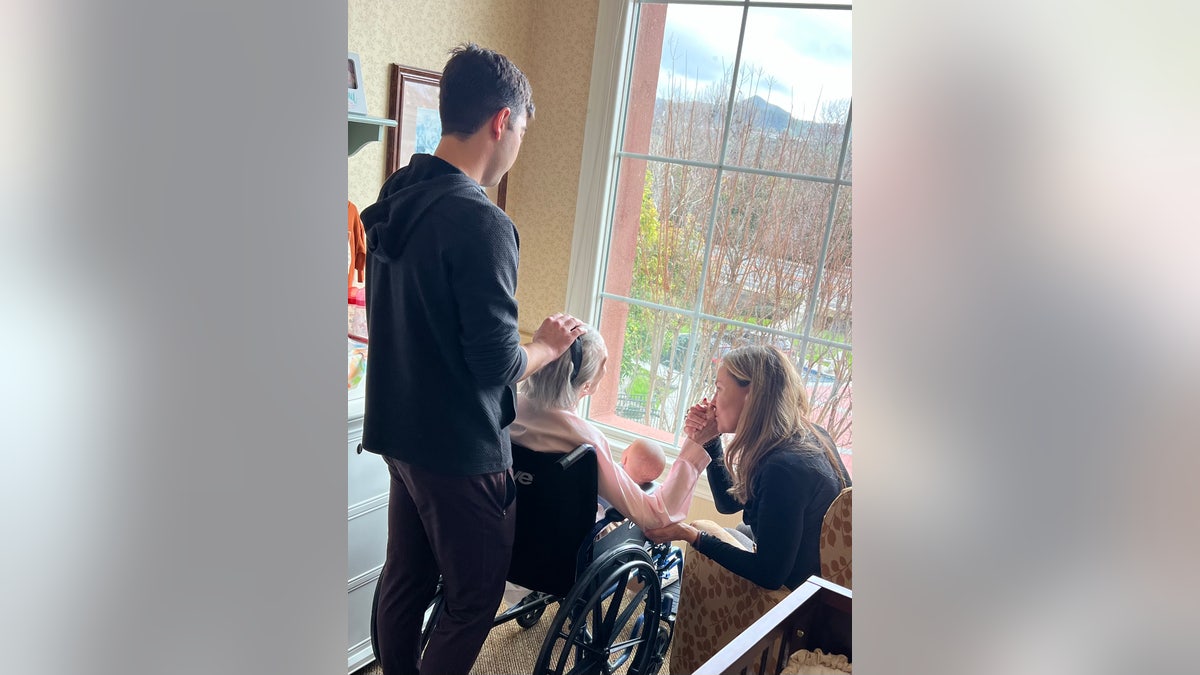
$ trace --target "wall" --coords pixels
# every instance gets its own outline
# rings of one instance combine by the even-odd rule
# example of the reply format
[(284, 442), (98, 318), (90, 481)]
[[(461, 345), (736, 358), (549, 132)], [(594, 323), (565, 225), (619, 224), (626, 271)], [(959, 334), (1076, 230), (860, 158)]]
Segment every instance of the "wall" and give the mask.
[[(349, 0), (348, 50), (360, 54), (369, 115), (384, 116), (386, 109), (388, 64), (393, 63), (440, 71), (452, 46), (468, 40), (506, 54), (527, 74), (533, 87), (536, 116), (527, 133), (519, 159), (510, 174), (507, 198), (508, 210), (520, 231), (522, 244), (517, 297), (520, 307), (520, 329), (527, 339), (547, 315), (564, 309), (597, 15), (597, 2), (546, 0), (447, 0), (443, 1)], [(348, 160), (348, 198), (361, 209), (374, 202), (385, 176), (383, 143), (371, 143)]]
[[(473, 41), (506, 54), (522, 67), (529, 60), (530, 30), (533, 5), (524, 0), (348, 0), (348, 51), (360, 54), (369, 115), (382, 117), (386, 114), (388, 65), (392, 63), (440, 71), (448, 57), (447, 51), (460, 42)], [(384, 178), (384, 149), (382, 143), (370, 143), (348, 160), (348, 198), (362, 209), (374, 202)]]
[(523, 144), (521, 155), (511, 175), (508, 197), (509, 211), (521, 232), (522, 244), (517, 297), (520, 304), (520, 328), (530, 335), (547, 315), (564, 310), (581, 166), (598, 5), (596, 1), (537, 0), (530, 66), (526, 70), (533, 88), (537, 114)]
[(714, 502), (698, 494), (694, 497), (687, 516), (687, 521), (691, 521), (704, 519), (713, 521), (725, 527), (734, 527), (742, 522), (742, 513), (730, 514), (720, 514), (716, 509)]

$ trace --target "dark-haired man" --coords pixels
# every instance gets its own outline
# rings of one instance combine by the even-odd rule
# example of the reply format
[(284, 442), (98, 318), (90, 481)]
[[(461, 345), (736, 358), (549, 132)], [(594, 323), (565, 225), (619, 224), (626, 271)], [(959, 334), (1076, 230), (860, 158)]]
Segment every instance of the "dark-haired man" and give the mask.
[[(524, 74), (504, 55), (470, 44), (455, 48), (443, 70), (439, 106), (443, 135), (433, 155), (419, 154), (384, 182), (378, 201), (361, 213), (367, 242), (366, 306), (370, 343), (370, 373), (367, 378), (363, 449), (383, 455), (391, 476), (387, 554), (381, 578), (376, 621), (380, 662), (385, 675), (468, 673), (489, 630), (502, 595), (513, 540), (515, 484), (511, 475), (511, 449), (507, 427), (515, 417), (514, 384), (561, 355), (584, 329), (577, 319), (560, 313), (545, 319), (528, 344), (520, 345), (515, 294), (519, 241), (513, 222), (485, 196), (484, 186), (495, 186), (513, 164), (534, 111), (530, 86)], [(418, 647), (423, 614), (441, 574), (445, 605), (422, 658)]]

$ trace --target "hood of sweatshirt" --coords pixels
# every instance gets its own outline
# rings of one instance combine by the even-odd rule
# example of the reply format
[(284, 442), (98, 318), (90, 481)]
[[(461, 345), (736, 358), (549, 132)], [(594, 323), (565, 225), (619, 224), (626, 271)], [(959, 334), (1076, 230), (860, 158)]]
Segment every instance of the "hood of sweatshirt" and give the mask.
[(367, 248), (370, 254), (381, 260), (389, 263), (400, 259), (416, 228), (420, 227), (426, 210), (445, 195), (464, 189), (475, 189), (484, 194), (482, 186), (452, 165), (439, 158), (425, 154), (414, 154), (408, 165), (390, 176), (382, 187), (379, 200), (361, 212)]

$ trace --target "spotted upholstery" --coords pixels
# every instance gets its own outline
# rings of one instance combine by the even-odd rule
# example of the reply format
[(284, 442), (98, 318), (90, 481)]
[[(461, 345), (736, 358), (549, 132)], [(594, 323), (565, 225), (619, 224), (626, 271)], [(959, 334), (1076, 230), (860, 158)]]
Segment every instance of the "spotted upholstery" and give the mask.
[[(685, 550), (681, 594), (670, 659), (672, 673), (693, 673), (717, 652), (789, 593), (787, 588), (769, 591), (730, 571), (688, 545)], [(700, 521), (692, 525), (741, 548), (737, 540), (711, 521)]]
[(820, 577), (849, 589), (852, 587), (852, 488), (847, 487), (832, 502), (823, 520), (819, 552), (820, 558)]

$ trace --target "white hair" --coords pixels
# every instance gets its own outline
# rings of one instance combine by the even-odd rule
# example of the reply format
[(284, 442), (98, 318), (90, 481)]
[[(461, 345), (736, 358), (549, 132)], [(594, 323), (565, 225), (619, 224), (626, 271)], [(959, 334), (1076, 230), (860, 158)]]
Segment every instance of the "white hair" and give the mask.
[(579, 372), (571, 383), (574, 368), (570, 348), (557, 359), (531, 375), (522, 385), (521, 392), (532, 402), (541, 407), (570, 410), (577, 406), (579, 399), (579, 389), (596, 377), (605, 353), (605, 343), (599, 332), (584, 324), (586, 332), (576, 339), (582, 350), (582, 357)]

